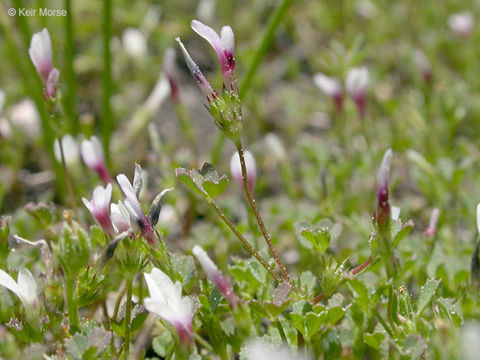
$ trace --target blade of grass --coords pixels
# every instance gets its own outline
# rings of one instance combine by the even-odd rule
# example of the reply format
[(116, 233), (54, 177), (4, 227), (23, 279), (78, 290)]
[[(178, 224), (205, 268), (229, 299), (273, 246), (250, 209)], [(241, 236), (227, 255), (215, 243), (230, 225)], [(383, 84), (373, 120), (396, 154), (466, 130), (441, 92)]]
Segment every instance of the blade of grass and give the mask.
[(109, 147), (111, 134), (113, 130), (113, 124), (111, 104), (110, 102), (112, 91), (111, 57), (110, 41), (111, 39), (112, 27), (111, 23), (112, 19), (112, 0), (104, 0), (103, 19), (103, 51), (104, 49), (103, 58), (103, 91), (102, 114), (102, 118), (100, 124), (102, 139), (107, 166), (110, 164), (110, 156)]
[(73, 17), (72, 13), (71, 0), (65, 0), (65, 8), (66, 12), (65, 21), (66, 48), (65, 55), (65, 65), (66, 93), (63, 99), (63, 103), (66, 115), (69, 121), (69, 128), (73, 135), (77, 135), (79, 131), (79, 125), (76, 113), (76, 82), (73, 64), (75, 51), (73, 32)]

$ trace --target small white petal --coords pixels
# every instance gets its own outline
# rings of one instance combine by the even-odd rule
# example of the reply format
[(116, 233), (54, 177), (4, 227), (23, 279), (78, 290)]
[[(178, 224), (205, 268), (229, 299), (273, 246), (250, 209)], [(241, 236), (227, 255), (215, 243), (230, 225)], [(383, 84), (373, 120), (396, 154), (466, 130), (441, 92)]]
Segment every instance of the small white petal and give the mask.
[(36, 282), (33, 276), (29, 270), (25, 268), (20, 268), (18, 275), (18, 281), (19, 296), (25, 304), (33, 305), (36, 299), (38, 294), (38, 290)]
[(2, 286), (10, 290), (16, 294), (18, 297), (19, 295), (19, 289), (17, 284), (13, 278), (7, 273), (4, 271), (0, 269), (0, 286)]
[(350, 69), (347, 75), (346, 86), (349, 93), (354, 96), (360, 93), (364, 93), (366, 91), (370, 81), (369, 77), (369, 73), (367, 68), (363, 66), (364, 67)]
[(202, 267), (207, 274), (210, 279), (214, 279), (219, 274), (221, 275), (219, 270), (217, 266), (215, 264), (210, 258), (203, 248), (198, 245), (195, 245), (192, 250), (192, 252), (200, 263)]
[(235, 43), (234, 34), (232, 28), (229, 26), (223, 26), (221, 30), (221, 33), (220, 38), (224, 49), (229, 52), (233, 54), (234, 53)]
[(122, 34), (122, 40), (123, 46), (126, 52), (131, 56), (137, 58), (141, 58), (145, 56), (147, 52), (147, 42), (145, 37), (139, 29), (130, 27), (125, 29)]

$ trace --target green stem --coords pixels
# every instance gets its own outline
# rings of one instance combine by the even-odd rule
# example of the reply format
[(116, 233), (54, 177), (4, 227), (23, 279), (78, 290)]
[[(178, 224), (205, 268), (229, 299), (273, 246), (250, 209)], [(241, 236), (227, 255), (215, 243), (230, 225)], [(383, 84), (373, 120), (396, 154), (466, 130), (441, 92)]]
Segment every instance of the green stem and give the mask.
[(110, 154), (109, 150), (111, 133), (113, 130), (113, 124), (111, 104), (110, 102), (112, 91), (111, 59), (110, 43), (111, 37), (112, 0), (104, 0), (103, 21), (103, 57), (104, 61), (103, 66), (103, 105), (102, 120), (100, 123), (104, 151), (107, 164), (110, 164)]
[(262, 218), (257, 208), (248, 183), (247, 173), (246, 166), (242, 144), (237, 145), (237, 150), (239, 154), (242, 172), (242, 176), (243, 180), (245, 193), (250, 204), (254, 212), (255, 217), (259, 226), (263, 236), (271, 252), (281, 271), (284, 278), (287, 282), (291, 284), (291, 280), (286, 269), (277, 252), (271, 240), (270, 234), (268, 232), (266, 228)]
[(66, 95), (64, 98), (64, 106), (69, 122), (69, 127), (73, 135), (79, 134), (79, 124), (77, 120), (75, 100), (76, 98), (76, 83), (74, 69), (73, 65), (74, 61), (74, 55), (75, 51), (74, 47), (73, 30), (73, 18), (72, 13), (71, 0), (65, 0), (65, 8), (66, 12), (65, 21), (66, 48), (65, 55), (65, 70), (67, 90)]
[(59, 145), (61, 157), (61, 160), (65, 176), (66, 183), (72, 206), (75, 216), (78, 222), (79, 220), (79, 215), (78, 210), (77, 208), (72, 184), (67, 167), (65, 159), (63, 144), (63, 140), (62, 137), (59, 137)]
[(129, 352), (130, 346), (130, 327), (132, 307), (132, 295), (133, 281), (133, 277), (128, 276), (126, 283), (127, 292), (126, 296), (126, 303), (125, 326), (125, 332), (124, 347), (124, 351), (125, 359), (128, 359)]
[(248, 67), (247, 73), (242, 79), (239, 85), (240, 94), (240, 98), (243, 99), (244, 95), (247, 94), (252, 82), (254, 76), (258, 68), (260, 63), (274, 39), (275, 32), (287, 13), (288, 9), (293, 2), (293, 0), (282, 0), (278, 6), (270, 16), (267, 23), (266, 28), (262, 36), (260, 44), (256, 50)]
[(267, 263), (258, 252), (254, 249), (237, 229), (234, 224), (230, 221), (220, 209), (213, 200), (208, 203), (212, 206), (219, 216), (224, 222), (232, 231), (247, 249), (264, 267), (272, 276), (278, 283), (282, 283), (281, 279)]
[(75, 276), (68, 276), (65, 278), (66, 284), (66, 296), (68, 313), (70, 324), (70, 329), (71, 333), (76, 333), (79, 329), (79, 318), (78, 314), (77, 305), (74, 298), (75, 280)]

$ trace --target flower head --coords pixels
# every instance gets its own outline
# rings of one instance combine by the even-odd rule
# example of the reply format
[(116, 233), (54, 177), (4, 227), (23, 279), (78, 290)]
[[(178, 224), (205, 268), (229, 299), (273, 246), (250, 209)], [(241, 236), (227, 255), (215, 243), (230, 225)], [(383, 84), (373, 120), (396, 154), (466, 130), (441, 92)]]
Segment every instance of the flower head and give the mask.
[(83, 140), (81, 143), (80, 150), (83, 160), (88, 167), (96, 172), (101, 179), (105, 183), (109, 183), (113, 181), (106, 166), (103, 150), (100, 142), (96, 136), (92, 136), (89, 140)]
[(132, 185), (124, 174), (117, 175), (117, 181), (125, 196), (124, 204), (130, 216), (133, 221), (139, 228), (144, 238), (151, 244), (156, 243), (156, 239), (152, 225), (143, 211), (137, 197), (137, 195)]
[[(65, 161), (67, 165), (73, 165), (79, 162), (78, 141), (72, 136), (69, 133), (60, 138), (55, 139), (54, 144), (54, 154), (57, 161), (60, 162), (62, 161), (62, 156), (61, 151), (63, 150)], [(60, 147), (61, 144), (62, 149)]]
[(342, 111), (343, 93), (343, 89), (340, 81), (336, 78), (329, 77), (321, 73), (316, 73), (313, 78), (314, 84), (323, 92), (334, 100), (338, 111)]
[(0, 270), (0, 285), (10, 290), (16, 294), (21, 301), (25, 308), (31, 309), (31, 308), (35, 309), (37, 305), (38, 301), (38, 297), (39, 291), (35, 280), (33, 276), (29, 270), (25, 268), (21, 268), (18, 272), (18, 276), (17, 283), (9, 274), (2, 270)]
[(193, 320), (193, 308), (192, 301), (187, 297), (182, 297), (182, 288), (180, 282), (173, 283), (169, 277), (158, 268), (153, 268), (151, 273), (144, 273), (150, 296), (144, 299), (144, 303), (147, 310), (158, 315), (164, 320), (170, 323), (176, 329), (181, 343), (188, 343), (192, 341), (193, 329), (192, 318)]
[(35, 67), (43, 82), (46, 83), (50, 73), (53, 67), (52, 64), (52, 46), (50, 36), (48, 30), (44, 28), (43, 30), (33, 35), (31, 41), (29, 49), (29, 53), (31, 60)]
[(235, 64), (234, 55), (235, 42), (234, 38), (234, 34), (230, 26), (223, 26), (219, 36), (213, 29), (197, 20), (193, 20), (191, 23), (191, 28), (198, 34), (208, 41), (215, 51), (217, 55), (222, 71), (224, 86), (227, 90), (235, 90), (233, 87), (235, 82), (234, 73)]
[(53, 68), (50, 72), (47, 79), (45, 87), (45, 94), (50, 98), (54, 98), (56, 94), (59, 81), (60, 73), (59, 69)]
[(85, 198), (81, 198), (83, 202), (90, 212), (95, 219), (100, 225), (105, 232), (111, 235), (115, 235), (115, 231), (110, 217), (109, 210), (110, 201), (112, 193), (112, 185), (109, 183), (106, 187), (98, 186), (94, 189), (91, 202)]
[(202, 247), (197, 245), (191, 250), (201, 265), (208, 277), (222, 293), (232, 309), (236, 307), (238, 303), (238, 299), (233, 290), (228, 280), (221, 272)]
[(363, 66), (364, 67), (350, 69), (347, 75), (346, 83), (346, 87), (348, 92), (354, 101), (361, 116), (365, 116), (366, 99), (366, 95), (370, 80), (369, 73), (367, 68)]
[(473, 32), (474, 26), (474, 18), (471, 12), (467, 11), (457, 13), (453, 14), (448, 18), (448, 24), (451, 30), (458, 35), (463, 37), (467, 37)]
[[(253, 191), (255, 183), (256, 177), (256, 166), (255, 159), (251, 152), (245, 150), (244, 154), (245, 164), (246, 168), (247, 180), (250, 190)], [(230, 171), (233, 177), (241, 187), (243, 190), (244, 186), (240, 157), (237, 151), (231, 156), (230, 167)]]

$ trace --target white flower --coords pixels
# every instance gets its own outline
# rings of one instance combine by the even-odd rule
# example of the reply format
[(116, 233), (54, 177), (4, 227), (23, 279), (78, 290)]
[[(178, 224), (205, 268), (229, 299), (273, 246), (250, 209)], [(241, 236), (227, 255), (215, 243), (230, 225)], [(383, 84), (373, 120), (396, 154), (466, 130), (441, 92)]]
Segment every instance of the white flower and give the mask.
[(45, 84), (52, 69), (52, 48), (50, 36), (48, 30), (44, 28), (41, 32), (35, 33), (32, 37), (29, 49), (29, 53), (31, 60), (44, 83)]
[(144, 57), (147, 52), (147, 42), (145, 37), (139, 29), (130, 27), (124, 30), (122, 36), (122, 40), (123, 46), (126, 52), (131, 56), (135, 58), (140, 58)]
[(110, 206), (110, 214), (111, 220), (115, 229), (119, 233), (121, 233), (129, 230), (131, 225), (130, 222), (130, 217), (128, 211), (124, 205), (120, 200), (118, 203), (112, 203)]
[[(247, 179), (250, 190), (253, 190), (256, 177), (256, 166), (255, 159), (252, 154), (248, 151), (244, 151), (244, 156), (246, 169)], [(238, 152), (236, 152), (231, 156), (230, 166), (230, 170), (231, 174), (243, 190), (244, 187), (243, 182), (241, 163), (240, 158)]]
[(353, 97), (359, 96), (360, 95), (364, 95), (370, 82), (368, 69), (364, 65), (363, 67), (355, 68), (350, 69), (347, 75), (346, 83), (346, 87), (349, 94)]
[(164, 320), (168, 322), (176, 328), (181, 344), (192, 341), (193, 327), (192, 321), (193, 317), (193, 305), (191, 300), (187, 297), (182, 297), (182, 288), (180, 282), (173, 283), (171, 279), (158, 268), (153, 268), (151, 273), (144, 274), (149, 291), (150, 297), (144, 299), (144, 303), (147, 310), (158, 315)]
[[(75, 138), (68, 134), (61, 138), (61, 142), (63, 149), (66, 165), (72, 165), (76, 164), (79, 160), (79, 156), (78, 143)], [(54, 154), (57, 161), (60, 162), (62, 161), (61, 156), (61, 152), (59, 140), (55, 138), (54, 145)]]
[(17, 282), (8, 274), (4, 271), (0, 269), (0, 285), (12, 291), (18, 296), (25, 308), (36, 308), (39, 293), (37, 285), (33, 276), (29, 270), (25, 268), (20, 268), (18, 272), (18, 278)]
[(247, 344), (245, 351), (247, 360), (266, 360), (270, 359), (279, 360), (306, 360), (306, 357), (300, 354), (293, 354), (288, 347), (284, 346), (276, 346), (272, 344), (265, 343), (260, 340), (256, 340)]
[(451, 30), (457, 34), (461, 36), (467, 37), (472, 33), (474, 26), (474, 18), (472, 14), (468, 11), (464, 11), (458, 13), (452, 14), (448, 19), (448, 24)]
[(329, 77), (321, 73), (316, 73), (313, 77), (314, 84), (323, 92), (328, 96), (333, 98), (338, 97), (343, 97), (343, 90), (340, 81), (336, 78)]
[(14, 127), (21, 128), (22, 132), (29, 138), (33, 138), (39, 133), (40, 129), (40, 120), (38, 112), (36, 106), (32, 100), (27, 99), (21, 101), (10, 108), (10, 112), (9, 119)]

